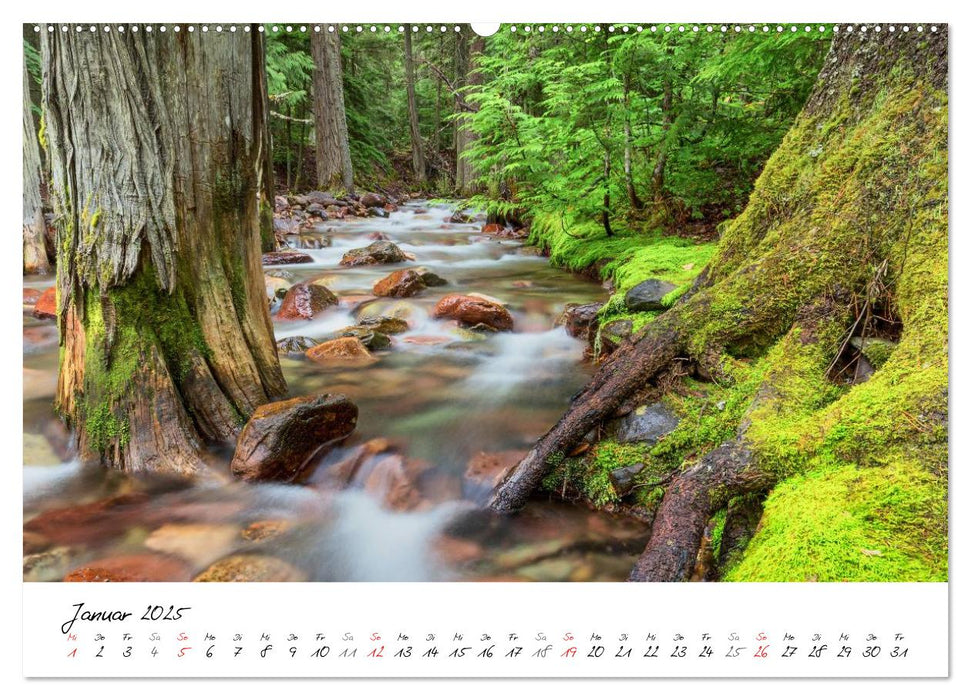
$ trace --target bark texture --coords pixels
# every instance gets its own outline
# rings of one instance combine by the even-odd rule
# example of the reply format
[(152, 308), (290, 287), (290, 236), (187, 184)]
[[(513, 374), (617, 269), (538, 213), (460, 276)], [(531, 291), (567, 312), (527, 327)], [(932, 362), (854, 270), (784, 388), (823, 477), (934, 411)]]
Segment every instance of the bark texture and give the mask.
[(468, 122), (474, 107), (466, 102), (460, 89), (481, 84), (483, 77), (478, 68), (478, 59), (485, 47), (485, 38), (473, 33), (469, 27), (463, 27), (463, 31), (456, 37), (456, 53), (455, 57), (456, 79), (455, 112), (459, 115), (455, 124), (455, 191), (462, 196), (468, 196), (475, 193), (475, 172), (471, 162), (464, 155), (476, 138), (475, 133), (468, 128)]
[(202, 466), (201, 443), (234, 438), (246, 417), (267, 400), (285, 391), (261, 279), (259, 198), (265, 190), (265, 86), (261, 35), (258, 31), (214, 34), (79, 32), (70, 27), (42, 34), (46, 128), (52, 169), (52, 197), (57, 218), (58, 306), (62, 351), (56, 406), (76, 431), (81, 457), (116, 469), (192, 472)]
[(412, 44), (412, 26), (405, 23), (404, 28), (405, 75), (410, 131), (413, 169), (416, 180), (419, 185), (423, 185), (426, 181), (426, 166), (419, 124), (419, 120), (415, 90), (415, 74)]
[(23, 69), (23, 253), (24, 257), (23, 268), (24, 274), (45, 274), (51, 271), (46, 249), (45, 240), (47, 233), (41, 194), (41, 159), (32, 111), (29, 76), (25, 62)]
[(318, 187), (324, 190), (342, 188), (348, 192), (353, 192), (353, 169), (351, 160), (343, 90), (343, 74), (340, 55), (341, 49), (340, 36), (337, 31), (325, 31), (322, 26), (321, 31), (311, 33), (311, 54), (315, 65), (313, 85), (314, 93), (314, 109), (316, 136), (316, 163)]

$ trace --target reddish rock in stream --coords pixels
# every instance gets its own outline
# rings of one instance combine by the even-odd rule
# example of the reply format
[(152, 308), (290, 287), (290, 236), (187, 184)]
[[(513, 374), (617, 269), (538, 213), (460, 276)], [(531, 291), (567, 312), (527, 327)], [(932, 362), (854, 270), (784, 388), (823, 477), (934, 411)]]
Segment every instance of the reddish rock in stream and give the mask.
[(277, 315), (278, 320), (310, 320), (323, 309), (338, 304), (337, 296), (324, 286), (316, 284), (299, 283), (294, 285), (287, 291)]
[(56, 307), (56, 287), (50, 287), (42, 293), (35, 303), (33, 313), (36, 318), (43, 319), (56, 319), (57, 308)]
[(507, 309), (495, 300), (479, 296), (452, 294), (441, 299), (435, 307), (431, 315), (436, 318), (447, 318), (455, 320), (465, 326), (474, 326), (478, 324), (484, 324), (499, 331), (508, 331), (513, 329), (513, 318)]
[(23, 305), (33, 305), (39, 300), (44, 291), (28, 287), (23, 287)]
[(349, 364), (366, 364), (376, 360), (359, 338), (355, 337), (341, 337), (315, 346), (306, 351), (307, 358), (315, 362), (326, 364), (332, 363)]
[(263, 254), (262, 259), (263, 266), (308, 263), (313, 262), (313, 258), (308, 254), (295, 251), (282, 250)]
[(527, 452), (514, 450), (489, 453), (481, 452), (470, 459), (465, 474), (467, 480), (477, 485), (492, 487), (496, 485), (504, 473), (522, 460)]
[(357, 424), (358, 408), (342, 394), (322, 394), (302, 397), (266, 404), (259, 407), (244, 427), (239, 437), (231, 465), (232, 473), (247, 481), (273, 480), (278, 481), (291, 481), (300, 475), (307, 463), (327, 444), (350, 435)]
[(375, 283), (373, 287), (374, 294), (381, 297), (393, 297), (402, 298), (414, 296), (426, 288), (425, 281), (420, 273), (411, 269), (396, 271)]
[(177, 558), (154, 554), (133, 554), (109, 557), (90, 562), (70, 572), (64, 577), (64, 582), (180, 582), (188, 580), (191, 572), (187, 563)]

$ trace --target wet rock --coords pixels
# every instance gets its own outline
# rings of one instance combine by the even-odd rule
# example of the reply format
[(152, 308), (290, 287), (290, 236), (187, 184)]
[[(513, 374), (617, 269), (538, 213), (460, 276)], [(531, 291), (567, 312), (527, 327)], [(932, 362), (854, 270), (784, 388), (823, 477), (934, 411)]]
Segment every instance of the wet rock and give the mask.
[(333, 195), (327, 192), (316, 191), (312, 191), (303, 196), (305, 200), (308, 204), (312, 203), (327, 207), (333, 206), (338, 207), (343, 207), (348, 205), (347, 201), (335, 198)]
[(356, 406), (341, 394), (322, 394), (302, 397), (265, 404), (256, 410), (241, 432), (231, 464), (233, 474), (247, 481), (260, 480), (291, 481), (300, 475), (307, 463), (327, 444), (348, 436), (356, 426), (358, 411)]
[(450, 343), (453, 339), (448, 336), (420, 335), (414, 335), (402, 339), (402, 342), (415, 345), (424, 346), (440, 345)]
[(634, 488), (636, 475), (640, 473), (646, 466), (642, 463), (635, 464), (621, 467), (610, 472), (609, 478), (616, 494), (619, 496), (624, 496)]
[(586, 341), (590, 340), (597, 328), (597, 315), (602, 307), (601, 302), (586, 304), (568, 304), (560, 319), (569, 335)]
[(465, 295), (453, 294), (442, 298), (436, 305), (432, 313), (434, 318), (447, 318), (458, 321), (460, 325), (469, 326), (474, 326), (478, 324), (485, 324), (499, 331), (507, 331), (513, 329), (513, 318), (507, 309), (496, 301), (487, 299), (480, 295)]
[(69, 547), (57, 547), (48, 550), (27, 554), (23, 557), (23, 573), (25, 581), (45, 581), (60, 580), (69, 567), (72, 551)]
[(273, 226), (274, 232), (286, 235), (299, 233), (301, 226), (301, 220), (295, 217), (273, 217)]
[(372, 207), (383, 207), (388, 204), (388, 199), (383, 195), (378, 193), (368, 192), (362, 195), (359, 202), (364, 206), (369, 208)]
[(489, 234), (495, 234), (499, 233), (503, 230), (503, 226), (497, 223), (486, 223), (482, 228), (482, 233)]
[(604, 353), (609, 353), (616, 349), (625, 340), (630, 337), (633, 331), (633, 321), (629, 319), (617, 319), (606, 324), (601, 328), (599, 333), (601, 342), (601, 348)]
[(67, 582), (179, 582), (188, 581), (190, 574), (190, 568), (187, 563), (177, 558), (158, 554), (133, 554), (108, 557), (89, 562), (66, 575), (63, 580)]
[(373, 284), (373, 292), (378, 296), (404, 298), (414, 296), (426, 288), (422, 275), (413, 269), (398, 270)]
[(265, 266), (272, 265), (279, 265), (313, 263), (313, 258), (308, 254), (290, 250), (283, 250), (263, 254), (261, 263)]
[(267, 296), (271, 301), (278, 298), (283, 298), (290, 286), (290, 281), (280, 276), (265, 274), (264, 280)]
[(308, 204), (306, 211), (309, 215), (314, 216), (326, 221), (328, 218), (325, 207), (322, 204), (315, 202)]
[(280, 195), (274, 196), (274, 205), (276, 210), (279, 211), (285, 210), (289, 207), (289, 203), (286, 197)]
[(275, 539), (286, 533), (291, 529), (291, 525), (288, 521), (282, 520), (265, 520), (252, 523), (242, 530), (240, 534), (243, 539), (252, 542), (261, 542)]
[(387, 452), (392, 448), (391, 444), (386, 438), (375, 438), (360, 445), (336, 450), (328, 455), (313, 476), (313, 482), (320, 487), (327, 489), (341, 490), (347, 487), (352, 483), (364, 464), (369, 460), (382, 453)]
[(280, 308), (276, 316), (278, 320), (310, 320), (327, 307), (337, 305), (338, 299), (336, 295), (324, 286), (316, 284), (298, 283), (287, 291)]
[(416, 477), (420, 467), (419, 463), (408, 461), (398, 454), (388, 454), (375, 462), (364, 483), (365, 490), (380, 499), (386, 508), (397, 511), (408, 511), (416, 509), (422, 502), (422, 496), (416, 485)]
[(59, 339), (58, 330), (55, 325), (45, 324), (43, 325), (25, 326), (23, 329), (23, 350), (24, 354), (31, 354), (54, 349), (58, 346)]
[(26, 555), (39, 553), (49, 548), (51, 543), (46, 537), (38, 533), (23, 531), (23, 554)]
[(34, 305), (33, 316), (40, 319), (56, 319), (57, 308), (56, 307), (56, 287), (51, 287), (44, 290)]
[(361, 340), (352, 336), (342, 337), (319, 344), (306, 351), (306, 356), (315, 362), (324, 363), (365, 364), (375, 360)]
[(383, 208), (375, 207), (370, 207), (366, 210), (368, 214), (373, 217), (388, 218), (389, 216), (389, 212)]
[(610, 427), (616, 430), (615, 438), (618, 443), (642, 442), (653, 445), (661, 438), (671, 432), (678, 426), (680, 419), (674, 412), (661, 402), (644, 406), (640, 406), (625, 416), (612, 422)]
[(341, 259), (340, 264), (347, 267), (365, 265), (390, 264), (402, 262), (408, 258), (398, 246), (389, 241), (377, 241), (365, 247), (349, 250)]
[(299, 249), (319, 250), (332, 246), (332, 240), (330, 236), (315, 234), (305, 234), (287, 238), (289, 244)]
[(168, 523), (153, 531), (144, 542), (145, 547), (154, 551), (173, 556), (197, 566), (203, 566), (214, 558), (231, 551), (238, 538), (238, 531), (236, 526), (229, 524), (191, 523)]
[(482, 558), (484, 549), (480, 543), (470, 540), (441, 534), (434, 542), (433, 549), (438, 559), (448, 565), (455, 566), (469, 563)]
[(662, 303), (663, 297), (676, 289), (676, 285), (657, 279), (648, 279), (631, 288), (625, 295), (625, 304), (629, 310), (638, 312), (647, 311), (662, 310), (666, 307)]
[(475, 215), (462, 211), (455, 211), (446, 221), (450, 223), (472, 223), (475, 219)]
[(137, 523), (144, 524), (144, 510), (139, 507), (148, 502), (148, 496), (140, 493), (132, 493), (113, 497), (89, 503), (48, 510), (40, 513), (24, 524), (24, 531), (41, 535), (53, 542), (67, 544), (98, 543), (115, 538)]
[(41, 297), (44, 291), (28, 287), (23, 287), (23, 305), (34, 305)]
[(497, 452), (481, 452), (471, 458), (466, 467), (465, 478), (469, 485), (476, 491), (486, 489), (490, 492), (498, 483), (503, 474), (521, 461), (526, 455), (525, 451), (510, 450)]
[(421, 277), (422, 280), (427, 287), (431, 287), (446, 286), (449, 282), (433, 272), (427, 270), (427, 268), (422, 267), (415, 270)]
[(389, 335), (392, 335), (405, 332), (409, 329), (409, 325), (407, 321), (401, 318), (383, 316), (379, 317), (371, 316), (365, 316), (358, 320), (358, 326)]
[(516, 288), (525, 289), (534, 287), (534, 283), (530, 280), (516, 280), (511, 283), (512, 288)]
[(301, 571), (291, 564), (275, 557), (264, 555), (249, 554), (229, 556), (214, 563), (192, 580), (196, 582), (299, 582), (308, 580), (306, 575)]
[(317, 345), (317, 341), (311, 338), (303, 336), (290, 336), (277, 341), (276, 345), (279, 354), (286, 355), (304, 355), (307, 350)]
[(392, 343), (391, 338), (386, 334), (363, 327), (359, 326), (353, 326), (342, 330), (339, 333), (341, 337), (353, 337), (359, 339), (366, 348), (371, 351), (378, 351), (385, 350), (391, 347)]

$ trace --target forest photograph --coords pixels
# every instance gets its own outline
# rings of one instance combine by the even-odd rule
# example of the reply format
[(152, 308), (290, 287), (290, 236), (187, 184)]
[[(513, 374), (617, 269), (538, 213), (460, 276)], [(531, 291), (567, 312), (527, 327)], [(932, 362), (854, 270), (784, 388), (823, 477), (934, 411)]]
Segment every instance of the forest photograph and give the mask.
[(663, 582), (947, 581), (948, 577), (948, 29), (946, 25), (504, 24), (487, 37), (465, 24), (24, 24), (23, 31), (23, 581), (106, 582), (432, 581)]

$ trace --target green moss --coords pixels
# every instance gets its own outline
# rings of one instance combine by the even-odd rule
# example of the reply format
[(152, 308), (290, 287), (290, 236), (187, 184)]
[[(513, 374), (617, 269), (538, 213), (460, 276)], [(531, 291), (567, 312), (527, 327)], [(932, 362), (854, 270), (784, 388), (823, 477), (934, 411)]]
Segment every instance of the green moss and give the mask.
[(622, 295), (632, 287), (646, 279), (656, 277), (680, 286), (686, 286), (698, 275), (715, 251), (715, 243), (698, 243), (681, 237), (666, 235), (659, 231), (644, 232), (621, 229), (613, 237), (606, 237), (597, 222), (574, 222), (561, 213), (535, 213), (530, 230), (530, 242), (549, 251), (551, 263), (574, 271), (587, 271), (596, 267), (601, 279), (612, 279), (618, 293)]
[(138, 383), (138, 377), (150, 355), (157, 351), (178, 384), (191, 368), (194, 358), (210, 356), (210, 349), (183, 296), (168, 294), (157, 287), (152, 269), (139, 271), (125, 286), (110, 288), (102, 295), (98, 290), (88, 289), (84, 292), (85, 365), (83, 395), (79, 397), (78, 410), (90, 443), (98, 451), (104, 451), (114, 444), (127, 444), (130, 424), (124, 399)]
[(819, 465), (778, 485), (766, 502), (762, 524), (741, 561), (723, 576), (728, 581), (928, 581), (947, 580), (947, 498), (945, 481), (930, 474), (922, 465), (907, 459), (890, 458), (885, 464), (867, 467), (851, 464)]

